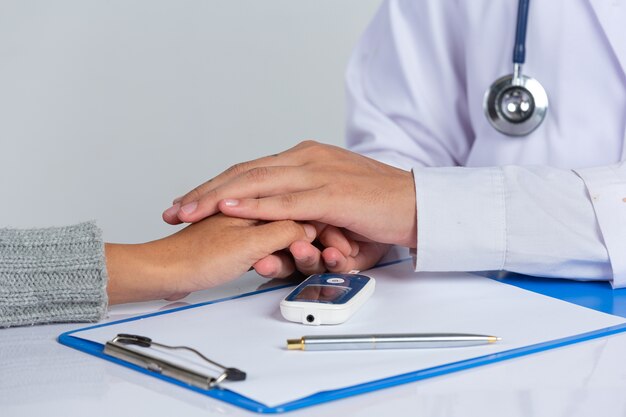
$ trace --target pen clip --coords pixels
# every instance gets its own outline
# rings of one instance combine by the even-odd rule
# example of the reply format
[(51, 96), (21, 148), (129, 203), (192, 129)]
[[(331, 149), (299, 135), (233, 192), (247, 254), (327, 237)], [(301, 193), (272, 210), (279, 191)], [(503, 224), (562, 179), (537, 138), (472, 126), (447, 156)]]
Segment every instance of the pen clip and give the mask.
[[(119, 334), (105, 344), (104, 353), (157, 373), (164, 375), (203, 389), (209, 389), (216, 388), (223, 380), (234, 381), (241, 381), (246, 379), (246, 373), (236, 368), (224, 366), (210, 359), (195, 349), (187, 346), (171, 346), (155, 342), (145, 336), (126, 334)], [(221, 373), (215, 378), (174, 363), (128, 347), (126, 345), (132, 345), (147, 348), (155, 346), (171, 350), (183, 350), (190, 351), (212, 366), (220, 369)]]

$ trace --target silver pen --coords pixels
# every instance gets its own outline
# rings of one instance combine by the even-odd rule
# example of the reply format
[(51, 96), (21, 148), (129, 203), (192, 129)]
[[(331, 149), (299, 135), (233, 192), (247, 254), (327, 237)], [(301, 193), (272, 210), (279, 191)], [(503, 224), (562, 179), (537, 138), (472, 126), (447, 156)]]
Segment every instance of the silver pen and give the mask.
[(502, 339), (495, 336), (455, 333), (400, 333), (396, 334), (372, 334), (350, 335), (318, 335), (304, 336), (299, 339), (287, 339), (287, 350), (307, 350), (311, 351), (328, 350), (359, 350), (392, 349), (431, 348), (463, 347), (494, 343)]

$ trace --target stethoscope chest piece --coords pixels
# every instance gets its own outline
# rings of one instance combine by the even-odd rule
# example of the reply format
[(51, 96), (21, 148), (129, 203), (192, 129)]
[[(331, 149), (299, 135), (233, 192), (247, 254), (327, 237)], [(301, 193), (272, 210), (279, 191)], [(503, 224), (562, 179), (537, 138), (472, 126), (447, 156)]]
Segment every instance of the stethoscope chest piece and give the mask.
[(510, 74), (497, 79), (485, 93), (483, 106), (486, 117), (492, 126), (501, 133), (510, 136), (523, 136), (528, 134), (538, 127), (545, 117), (548, 106), (548, 99), (545, 89), (537, 80), (520, 74)]

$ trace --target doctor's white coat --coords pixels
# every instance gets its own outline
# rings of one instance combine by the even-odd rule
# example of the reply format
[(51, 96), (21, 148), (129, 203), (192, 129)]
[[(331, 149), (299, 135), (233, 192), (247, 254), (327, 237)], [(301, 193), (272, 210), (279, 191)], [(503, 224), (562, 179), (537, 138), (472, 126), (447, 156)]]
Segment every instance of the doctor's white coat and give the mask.
[(540, 276), (612, 281), (614, 287), (626, 287), (626, 168), (625, 159), (626, 109), (626, 0), (567, 0), (531, 1), (523, 73), (538, 80), (546, 89), (551, 104), (544, 122), (530, 136), (514, 138), (496, 132), (485, 118), (482, 106), (485, 92), (494, 80), (511, 72), (517, 9), (517, 0), (389, 0), (384, 2), (353, 54), (347, 72), (348, 114), (347, 142), (350, 149), (399, 167), (413, 169), (416, 187), (418, 225), (416, 270), (505, 270)]

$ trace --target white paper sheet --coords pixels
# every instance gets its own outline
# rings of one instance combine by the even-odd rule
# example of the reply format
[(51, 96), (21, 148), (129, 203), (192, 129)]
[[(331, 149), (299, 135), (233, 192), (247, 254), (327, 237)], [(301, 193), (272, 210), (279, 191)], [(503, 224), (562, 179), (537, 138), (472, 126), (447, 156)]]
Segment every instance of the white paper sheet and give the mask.
[[(285, 321), (280, 314), (279, 301), (292, 289), (284, 289), (138, 320), (75, 333), (74, 336), (104, 344), (118, 333), (142, 334), (164, 344), (193, 346), (217, 362), (244, 370), (248, 375), (247, 381), (224, 383), (226, 387), (268, 406), (275, 406), (319, 392), (336, 389), (435, 366), (579, 334), (624, 323), (625, 319), (575, 305), (482, 277), (460, 273), (413, 273), (409, 261), (366, 272), (376, 280), (376, 289), (371, 299), (345, 324), (334, 326), (309, 326)], [(387, 333), (392, 332), (479, 333), (502, 337), (502, 341), (495, 344), (463, 348), (325, 352), (286, 351), (286, 339), (315, 334)]]

